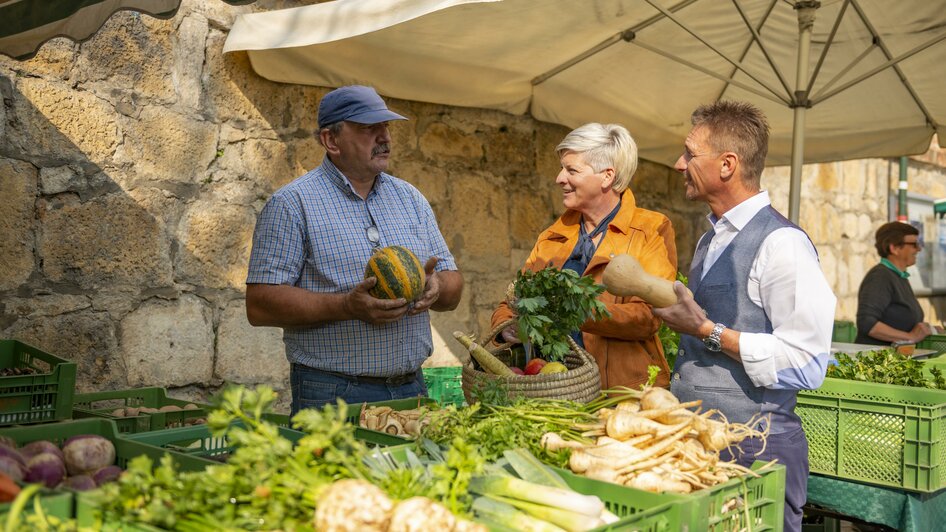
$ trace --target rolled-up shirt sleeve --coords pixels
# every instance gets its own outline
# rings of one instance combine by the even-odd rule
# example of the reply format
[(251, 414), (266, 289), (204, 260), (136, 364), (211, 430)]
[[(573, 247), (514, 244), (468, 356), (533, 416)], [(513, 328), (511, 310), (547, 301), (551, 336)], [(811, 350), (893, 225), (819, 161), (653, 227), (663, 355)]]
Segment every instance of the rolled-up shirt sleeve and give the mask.
[(740, 355), (747, 374), (755, 385), (775, 389), (812, 389), (820, 387), (824, 379), (829, 358), (834, 316), (837, 301), (821, 269), (815, 249), (805, 234), (794, 228), (783, 228), (773, 232), (766, 238), (750, 271), (748, 289), (750, 299), (762, 308), (770, 320), (773, 330), (770, 334), (741, 332), (739, 341)]

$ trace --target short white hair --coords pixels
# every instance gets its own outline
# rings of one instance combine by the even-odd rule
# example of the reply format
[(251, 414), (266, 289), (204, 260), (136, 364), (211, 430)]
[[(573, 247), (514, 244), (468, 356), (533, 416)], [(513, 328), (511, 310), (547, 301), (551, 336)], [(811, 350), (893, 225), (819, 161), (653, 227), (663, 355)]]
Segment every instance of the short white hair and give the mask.
[(636, 143), (626, 128), (617, 124), (588, 123), (575, 129), (568, 134), (555, 149), (560, 158), (564, 152), (571, 151), (582, 155), (584, 162), (593, 168), (594, 172), (600, 172), (607, 168), (613, 168), (615, 172), (615, 179), (612, 188), (620, 193), (628, 188), (638, 165), (638, 151)]

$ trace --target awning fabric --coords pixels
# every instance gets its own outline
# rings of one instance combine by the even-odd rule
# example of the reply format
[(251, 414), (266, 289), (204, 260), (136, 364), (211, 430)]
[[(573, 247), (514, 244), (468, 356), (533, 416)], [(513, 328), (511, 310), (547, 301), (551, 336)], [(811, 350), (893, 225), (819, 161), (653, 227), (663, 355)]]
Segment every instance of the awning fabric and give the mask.
[[(179, 7), (181, 0), (0, 0), (0, 52), (21, 61), (33, 57), (44, 43), (53, 38), (64, 37), (80, 42), (90, 38), (116, 12), (122, 10), (133, 10), (163, 19), (174, 17)], [(255, 0), (222, 0), (233, 5), (251, 3)]]
[[(720, 99), (748, 100), (766, 111), (772, 127), (768, 164), (788, 164), (792, 159), (795, 124), (800, 114), (806, 163), (925, 152), (935, 131), (946, 143), (946, 8), (927, 0), (824, 0), (817, 2), (779, 0), (338, 0), (317, 5), (238, 16), (225, 44), (225, 52), (245, 50), (256, 73), (273, 81), (333, 87), (353, 83), (370, 84), (389, 97), (451, 105), (498, 109), (572, 127), (591, 121), (624, 123), (636, 137), (645, 158), (669, 164), (676, 159), (689, 126), (689, 114), (697, 105)], [(816, 5), (802, 83), (796, 74), (800, 39), (798, 8), (804, 5)]]

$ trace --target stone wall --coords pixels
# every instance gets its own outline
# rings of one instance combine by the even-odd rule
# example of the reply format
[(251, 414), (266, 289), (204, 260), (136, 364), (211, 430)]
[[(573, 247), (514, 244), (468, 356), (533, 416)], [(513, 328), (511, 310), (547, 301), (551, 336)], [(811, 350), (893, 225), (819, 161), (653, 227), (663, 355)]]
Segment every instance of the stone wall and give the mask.
[[(176, 396), (203, 400), (226, 382), (267, 383), (286, 393), (288, 371), (279, 329), (250, 327), (245, 318), (244, 283), (255, 217), (272, 192), (320, 162), (323, 152), (313, 137), (315, 105), (327, 89), (270, 83), (253, 74), (245, 55), (220, 53), (236, 12), (281, 7), (276, 1), (238, 8), (216, 1), (185, 0), (175, 18), (163, 21), (129, 12), (115, 14), (93, 38), (81, 45), (59, 39), (46, 44), (35, 58), (21, 63), (0, 56), (0, 192), (6, 206), (0, 220), (0, 337), (19, 339), (79, 363), (79, 391), (145, 386), (166, 386)], [(390, 105), (411, 120), (394, 126), (393, 173), (415, 184), (428, 198), (468, 283), (457, 311), (433, 314), (437, 353), (454, 349), (453, 330), (483, 331), (505, 287), (527, 255), (537, 234), (562, 212), (560, 193), (553, 180), (559, 166), (553, 150), (568, 129), (498, 112), (391, 100)], [(807, 167), (801, 217), (824, 255), (827, 274), (841, 297), (840, 314), (851, 311), (859, 277), (872, 260), (865, 240), (879, 220), (886, 220), (887, 160)], [(703, 205), (685, 202), (681, 177), (668, 167), (644, 161), (632, 183), (640, 205), (667, 213), (675, 225), (682, 269), (686, 272), (695, 241), (705, 228)], [(769, 170), (764, 181), (781, 207), (787, 197), (787, 169)], [(933, 183), (942, 176), (925, 167)]]

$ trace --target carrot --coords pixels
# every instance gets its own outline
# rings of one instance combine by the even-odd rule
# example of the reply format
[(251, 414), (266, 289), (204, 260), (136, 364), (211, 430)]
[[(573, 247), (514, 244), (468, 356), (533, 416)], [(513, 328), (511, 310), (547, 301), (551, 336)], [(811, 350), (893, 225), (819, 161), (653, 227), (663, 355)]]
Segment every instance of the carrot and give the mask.
[(487, 350), (476, 344), (473, 338), (462, 333), (457, 330), (454, 334), (455, 338), (460, 342), (486, 371), (495, 375), (510, 377), (516, 377), (515, 373)]
[(0, 472), (0, 503), (5, 503), (13, 501), (20, 492), (21, 489), (7, 474)]

